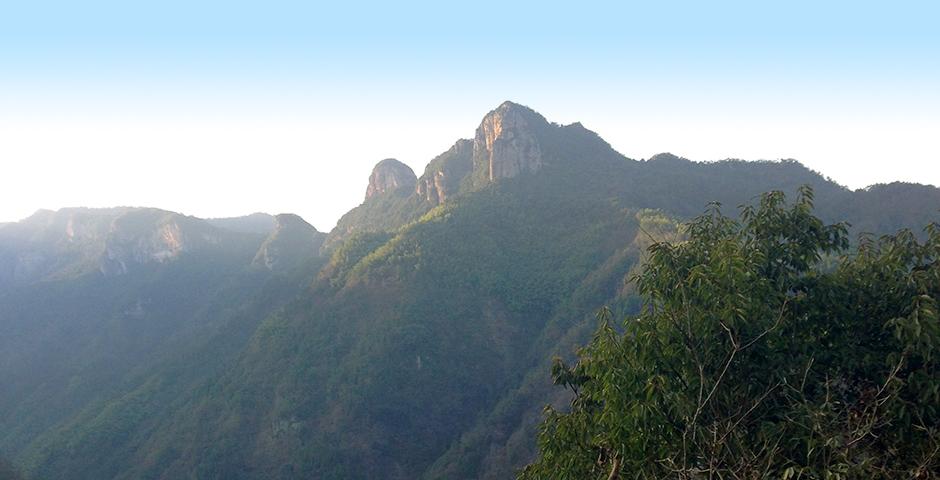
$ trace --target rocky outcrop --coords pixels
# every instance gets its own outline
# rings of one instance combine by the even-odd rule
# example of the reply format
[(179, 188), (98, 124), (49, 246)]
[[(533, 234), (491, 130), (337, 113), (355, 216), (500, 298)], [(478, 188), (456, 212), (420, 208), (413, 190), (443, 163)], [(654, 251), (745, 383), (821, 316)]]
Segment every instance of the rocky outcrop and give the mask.
[(232, 232), (214, 227), (204, 220), (158, 209), (146, 208), (117, 207), (104, 209), (82, 208), (66, 208), (56, 211), (40, 211), (23, 221), (4, 227), (0, 233), (0, 287), (5, 283), (23, 284), (45, 279), (56, 279), (96, 272), (109, 276), (125, 274), (142, 265), (168, 263), (186, 252), (214, 249), (221, 252), (248, 245), (256, 239), (259, 244), (263, 237)]
[(221, 243), (221, 236), (216, 229), (202, 220), (156, 209), (142, 209), (131, 211), (114, 219), (105, 242), (104, 253), (101, 258), (99, 269), (104, 275), (116, 275), (127, 273), (133, 266), (153, 263), (165, 263), (185, 252)]
[(390, 158), (381, 161), (374, 167), (370, 176), (365, 198), (367, 200), (377, 195), (405, 188), (410, 190), (415, 188), (417, 178), (412, 169), (403, 163), (395, 159)]
[(534, 172), (542, 168), (544, 162), (538, 136), (539, 132), (549, 125), (545, 118), (529, 108), (510, 102), (505, 102), (487, 114), (478, 128), (473, 143), (474, 169), (482, 169), (486, 180), (493, 181), (502, 178), (514, 177), (524, 172)]
[(418, 179), (416, 190), (418, 196), (434, 205), (442, 203), (457, 192), (461, 181), (473, 170), (473, 141), (468, 139), (461, 139), (456, 142), (454, 146), (431, 161), (426, 168), (424, 174)]
[(281, 271), (301, 264), (306, 260), (317, 255), (327, 235), (319, 232), (311, 225), (295, 214), (280, 214), (275, 217), (275, 229), (263, 243), (252, 261), (252, 266), (274, 271)]
[(329, 234), (322, 248), (325, 252), (331, 250), (349, 236), (358, 232), (392, 230), (418, 217), (429, 209), (427, 205), (423, 205), (415, 192), (417, 179), (411, 168), (396, 159), (386, 159), (376, 164), (370, 176), (364, 202), (343, 215)]
[(22, 221), (6, 226), (0, 234), (0, 285), (7, 283), (26, 283), (45, 278), (53, 278), (60, 273), (76, 273), (96, 268), (104, 251), (104, 244), (109, 235), (111, 223), (115, 218), (134, 210), (130, 208), (120, 207), (107, 209), (75, 208), (64, 208), (58, 211), (40, 210)]

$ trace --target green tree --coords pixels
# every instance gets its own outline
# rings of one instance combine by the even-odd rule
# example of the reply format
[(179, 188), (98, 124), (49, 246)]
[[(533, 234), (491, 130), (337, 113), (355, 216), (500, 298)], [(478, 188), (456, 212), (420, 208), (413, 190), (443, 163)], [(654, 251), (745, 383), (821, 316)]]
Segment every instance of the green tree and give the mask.
[(551, 478), (732, 478), (736, 479), (933, 478), (940, 476), (940, 364), (940, 324), (936, 308), (940, 294), (940, 229), (931, 224), (923, 244), (908, 230), (876, 240), (862, 236), (856, 249), (849, 250), (845, 225), (825, 225), (813, 215), (813, 191), (804, 187), (795, 203), (789, 206), (780, 191), (763, 195), (757, 207), (744, 207), (738, 221), (724, 216), (716, 205), (687, 226), (688, 239), (681, 243), (654, 243), (641, 273), (634, 279), (646, 305), (638, 317), (626, 319), (622, 329), (611, 325), (610, 311), (600, 311), (601, 326), (572, 367), (557, 359), (551, 370), (555, 382), (575, 392), (569, 412), (548, 408), (539, 435), (539, 458), (520, 473), (522, 479)]
[(19, 472), (14, 465), (4, 458), (0, 456), (0, 480), (20, 480), (23, 478)]

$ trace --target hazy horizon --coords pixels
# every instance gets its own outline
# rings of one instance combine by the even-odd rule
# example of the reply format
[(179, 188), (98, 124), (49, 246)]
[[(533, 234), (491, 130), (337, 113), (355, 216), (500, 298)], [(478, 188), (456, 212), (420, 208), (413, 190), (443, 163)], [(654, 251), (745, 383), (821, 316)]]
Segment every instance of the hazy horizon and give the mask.
[(507, 99), (529, 106), (557, 123), (583, 122), (627, 157), (639, 159), (666, 151), (695, 160), (792, 158), (852, 189), (895, 180), (940, 185), (940, 90), (940, 35), (932, 24), (940, 7), (923, 1), (888, 5), (849, 3), (764, 6), (730, 2), (717, 7), (692, 4), (648, 5), (481, 4), (471, 11), (422, 2), (396, 6), (319, 6), (280, 2), (254, 8), (236, 3), (129, 5), (106, 1), (80, 6), (48, 2), (12, 6), (0, 23), (0, 147), (5, 182), (0, 197), (0, 222), (20, 220), (40, 208), (134, 206), (156, 207), (202, 217), (231, 217), (257, 212), (299, 214), (323, 232), (330, 229), (341, 215), (362, 201), (371, 167), (382, 158), (398, 158), (421, 175), (427, 162), (461, 138), (469, 138), (485, 113)]

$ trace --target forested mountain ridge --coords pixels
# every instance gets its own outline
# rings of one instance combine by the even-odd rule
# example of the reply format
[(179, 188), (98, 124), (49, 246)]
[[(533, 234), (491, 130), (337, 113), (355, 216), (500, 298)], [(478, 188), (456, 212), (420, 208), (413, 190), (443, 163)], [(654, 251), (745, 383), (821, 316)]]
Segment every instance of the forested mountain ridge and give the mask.
[(267, 217), (225, 224), (148, 209), (42, 212), (24, 222), (0, 227), (0, 324), (1, 382), (12, 386), (0, 394), (0, 450), (35, 478), (507, 478), (534, 455), (534, 426), (545, 403), (558, 399), (545, 366), (554, 354), (567, 355), (595, 329), (590, 313), (605, 304), (628, 313), (639, 303), (624, 279), (640, 261), (651, 237), (675, 236), (677, 223), (701, 212), (709, 201), (719, 201), (731, 210), (770, 190), (794, 191), (805, 183), (815, 188), (817, 209), (829, 221), (849, 221), (860, 231), (888, 233), (899, 227), (920, 227), (937, 218), (940, 190), (926, 185), (890, 184), (852, 192), (793, 161), (696, 163), (665, 153), (644, 161), (629, 160), (580, 123), (557, 126), (527, 107), (507, 102), (487, 114), (471, 139), (460, 140), (430, 163), (420, 178), (400, 162), (385, 160), (375, 167), (362, 204), (348, 213), (326, 237), (295, 216), (278, 216), (266, 233)]
[(211, 225), (233, 231), (247, 233), (254, 233), (266, 235), (271, 233), (276, 226), (276, 219), (274, 216), (264, 213), (257, 212), (246, 216), (223, 218), (212, 218), (206, 219)]
[(28, 284), (40, 281), (76, 277), (91, 273), (99, 273), (105, 276), (121, 275), (148, 265), (168, 263), (183, 254), (208, 252), (225, 254), (255, 249), (260, 234), (234, 231), (214, 226), (211, 222), (159, 209), (120, 207), (107, 209), (69, 208), (54, 211), (41, 210), (28, 218), (0, 230), (0, 284)]

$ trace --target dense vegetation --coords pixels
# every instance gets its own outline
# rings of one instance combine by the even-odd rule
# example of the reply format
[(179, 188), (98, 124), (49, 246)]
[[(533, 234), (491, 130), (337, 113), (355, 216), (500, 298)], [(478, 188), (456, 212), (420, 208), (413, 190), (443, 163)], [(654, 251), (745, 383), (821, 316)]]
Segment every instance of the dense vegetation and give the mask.
[[(206, 221), (148, 209), (81, 210), (39, 213), (28, 221), (0, 226), (0, 405), (0, 453), (31, 478), (429, 478), (507, 478), (537, 455), (536, 430), (546, 401), (561, 410), (573, 393), (555, 388), (544, 366), (555, 355), (567, 355), (588, 340), (596, 325), (590, 313), (607, 304), (615, 317), (637, 315), (643, 305), (635, 286), (624, 281), (638, 271), (650, 244), (682, 237), (676, 228), (714, 199), (729, 205), (749, 204), (767, 190), (795, 191), (803, 184), (813, 185), (823, 220), (850, 220), (857, 230), (884, 233), (937, 220), (940, 188), (892, 183), (853, 193), (795, 162), (693, 162), (666, 154), (643, 162), (625, 158), (581, 124), (559, 126), (530, 111), (522, 111), (526, 131), (515, 131), (537, 151), (543, 167), (491, 182), (475, 140), (462, 140), (431, 163), (416, 188), (401, 188), (373, 195), (342, 219), (318, 252), (323, 236), (302, 227), (291, 237), (282, 222), (266, 216)], [(177, 257), (162, 257), (168, 237), (186, 244)], [(826, 268), (836, 268), (834, 253), (822, 257)], [(133, 222), (115, 220), (124, 214), (137, 217)]]
[[(472, 424), (478, 412), (486, 411), (531, 367), (546, 358), (542, 350), (553, 341), (537, 342), (556, 309), (590, 272), (618, 253), (573, 310), (591, 309), (613, 297), (620, 280), (637, 257), (634, 253), (618, 254), (622, 239), (634, 236), (635, 212), (574, 201), (560, 208), (553, 195), (519, 198), (525, 186), (507, 184), (440, 208), (391, 237), (380, 234), (356, 234), (337, 251), (306, 294), (261, 323), (239, 359), (225, 373), (194, 390), (173, 412), (147, 429), (146, 436), (109, 430), (113, 424), (159, 406), (147, 406), (159, 393), (145, 385), (127, 396), (135, 402), (114, 402), (100, 423), (82, 422), (76, 434), (100, 443), (124, 443), (147, 456), (128, 455), (120, 469), (127, 478), (155, 475), (179, 476), (194, 471), (211, 478), (376, 478), (412, 478), (420, 473)], [(114, 452), (102, 452), (95, 464), (105, 464)], [(178, 450), (206, 452), (198, 456), (175, 454)], [(76, 458), (95, 459), (94, 451)], [(57, 451), (58, 441), (47, 448)], [(548, 221), (562, 212), (559, 221)]]
[(22, 480), (22, 476), (18, 470), (7, 460), (3, 458), (0, 458), (0, 480)]
[(656, 242), (635, 283), (646, 301), (641, 314), (625, 319), (622, 330), (612, 325), (608, 309), (599, 313), (602, 325), (571, 368), (559, 359), (551, 369), (555, 383), (570, 388), (575, 394), (568, 412), (551, 409), (539, 432), (539, 460), (525, 469), (520, 479), (650, 478), (936, 478), (940, 473), (940, 316), (940, 231), (935, 223), (926, 229), (926, 241), (920, 244), (909, 230), (878, 239), (862, 238), (857, 250), (849, 251), (845, 225), (826, 225), (812, 214), (812, 190), (804, 189), (790, 208), (779, 191), (764, 195), (758, 208), (743, 208), (739, 221), (723, 216), (717, 208), (689, 223), (687, 242)]

